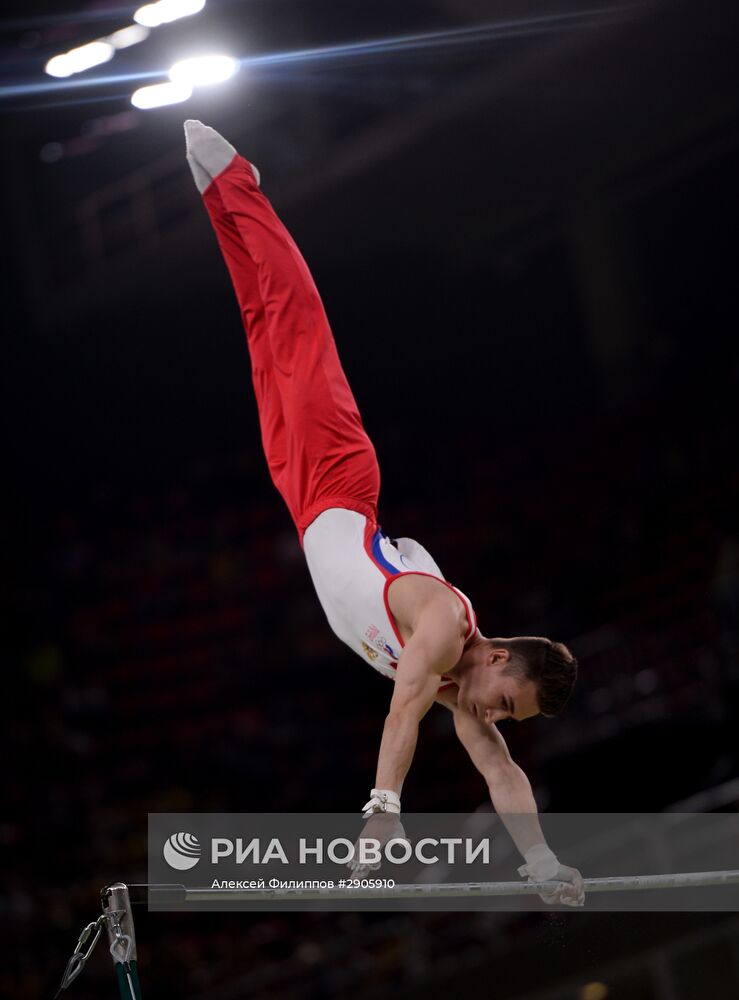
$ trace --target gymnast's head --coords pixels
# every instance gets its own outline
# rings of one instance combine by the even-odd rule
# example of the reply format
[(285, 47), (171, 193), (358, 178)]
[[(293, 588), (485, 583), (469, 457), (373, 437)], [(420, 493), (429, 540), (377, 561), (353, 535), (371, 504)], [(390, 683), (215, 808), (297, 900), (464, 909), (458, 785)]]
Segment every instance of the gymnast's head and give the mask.
[(521, 721), (539, 714), (549, 717), (556, 716), (563, 710), (571, 695), (577, 676), (577, 660), (563, 643), (540, 637), (486, 638), (479, 634), (466, 648), (452, 674), (458, 686), (458, 705), (483, 722), (494, 723), (509, 718)]

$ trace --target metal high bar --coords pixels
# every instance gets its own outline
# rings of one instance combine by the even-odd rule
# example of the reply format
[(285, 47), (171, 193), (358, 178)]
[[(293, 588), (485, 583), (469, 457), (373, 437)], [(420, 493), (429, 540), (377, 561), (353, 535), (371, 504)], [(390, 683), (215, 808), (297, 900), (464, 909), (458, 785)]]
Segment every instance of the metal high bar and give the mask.
[[(233, 889), (225, 888), (191, 888), (178, 884), (141, 884), (128, 886), (132, 903), (155, 903), (158, 896), (161, 902), (174, 903), (188, 903), (226, 901), (233, 902), (250, 902), (291, 899), (313, 900), (380, 899), (406, 899), (436, 897), (465, 897), (524, 896), (550, 892), (560, 887), (563, 883), (555, 881), (537, 882), (485, 882), (426, 884), (401, 884), (393, 887), (365, 888), (358, 887)], [(591, 893), (672, 889), (739, 884), (739, 870), (591, 878), (584, 880), (585, 893)]]

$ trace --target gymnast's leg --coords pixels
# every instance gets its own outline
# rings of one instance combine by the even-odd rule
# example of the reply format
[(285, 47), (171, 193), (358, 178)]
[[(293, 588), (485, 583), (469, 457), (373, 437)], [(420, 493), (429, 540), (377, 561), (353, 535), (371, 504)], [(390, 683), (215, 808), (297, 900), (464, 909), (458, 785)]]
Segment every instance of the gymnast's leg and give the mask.
[(260, 190), (253, 168), (218, 133), (198, 122), (186, 122), (188, 158), (228, 266), (243, 315), (250, 350), (264, 445), (272, 478), (286, 502), (301, 537), (313, 519), (330, 506), (354, 509), (376, 522), (380, 475), (374, 449), (363, 427), (359, 411), (343, 371), (320, 297), (298, 248)]

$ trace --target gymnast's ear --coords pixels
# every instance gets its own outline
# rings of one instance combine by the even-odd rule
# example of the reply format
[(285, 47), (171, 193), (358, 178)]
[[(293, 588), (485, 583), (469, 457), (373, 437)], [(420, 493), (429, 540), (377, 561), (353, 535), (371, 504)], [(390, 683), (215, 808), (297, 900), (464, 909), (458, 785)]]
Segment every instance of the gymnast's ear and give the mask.
[(485, 661), (487, 665), (505, 667), (510, 663), (511, 657), (510, 651), (506, 648), (496, 645), (493, 640), (487, 640), (490, 644), (487, 652)]

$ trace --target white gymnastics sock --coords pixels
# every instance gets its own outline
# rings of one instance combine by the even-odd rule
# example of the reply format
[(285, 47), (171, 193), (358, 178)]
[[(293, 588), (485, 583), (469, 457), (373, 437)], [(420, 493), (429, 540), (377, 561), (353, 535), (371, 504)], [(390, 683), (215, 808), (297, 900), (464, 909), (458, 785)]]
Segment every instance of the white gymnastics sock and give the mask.
[[(186, 143), (186, 158), (191, 169), (198, 190), (202, 194), (211, 181), (229, 165), (237, 153), (236, 149), (216, 131), (196, 120), (187, 120), (184, 124)], [(258, 185), (260, 178), (257, 168), (250, 164)]]

